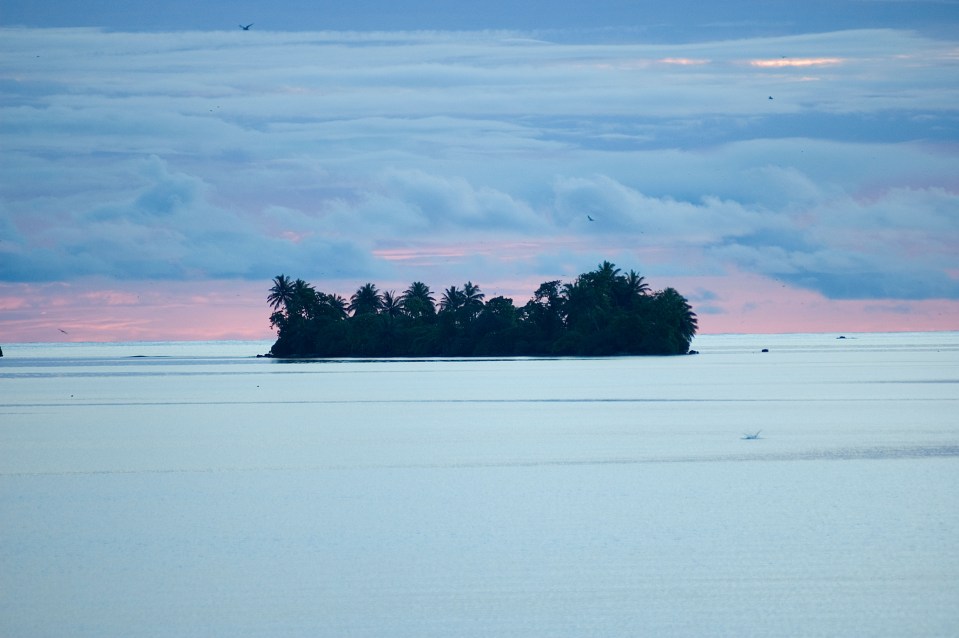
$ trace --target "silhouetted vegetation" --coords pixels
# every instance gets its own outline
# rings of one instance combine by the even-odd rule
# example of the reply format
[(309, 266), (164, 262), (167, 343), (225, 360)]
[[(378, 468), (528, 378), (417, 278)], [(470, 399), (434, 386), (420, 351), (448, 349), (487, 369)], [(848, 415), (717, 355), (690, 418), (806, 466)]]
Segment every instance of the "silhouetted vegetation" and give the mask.
[(320, 357), (553, 356), (661, 355), (686, 354), (697, 329), (697, 319), (686, 299), (672, 288), (652, 292), (643, 277), (632, 271), (624, 274), (610, 262), (603, 262), (596, 270), (579, 275), (573, 283), (551, 281), (541, 284), (527, 303), (518, 309), (509, 298), (499, 296), (487, 299), (478, 286), (470, 282), (443, 290), (438, 300), (426, 283), (413, 282), (404, 292), (380, 291), (370, 282), (358, 288), (349, 301), (338, 295), (320, 292), (301, 279), (291, 280), (283, 274), (274, 278), (268, 299), (273, 311), (269, 321), (279, 334), (270, 354), (279, 357), (305, 356)]

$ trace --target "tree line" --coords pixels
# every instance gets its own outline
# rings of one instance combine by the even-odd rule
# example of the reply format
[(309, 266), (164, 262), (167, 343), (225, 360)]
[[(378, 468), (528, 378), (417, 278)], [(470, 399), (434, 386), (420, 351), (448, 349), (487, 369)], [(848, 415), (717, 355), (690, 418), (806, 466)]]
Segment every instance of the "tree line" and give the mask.
[(595, 270), (581, 274), (572, 282), (550, 281), (542, 283), (525, 306), (515, 307), (512, 299), (501, 296), (489, 298), (471, 281), (444, 289), (438, 298), (424, 282), (414, 282), (400, 294), (380, 290), (372, 283), (363, 284), (348, 300), (339, 295), (323, 293), (301, 279), (293, 280), (282, 274), (275, 277), (267, 299), (273, 311), (269, 322), (278, 334), (270, 354), (277, 357), (311, 356), (316, 357), (559, 356), (659, 355), (686, 354), (698, 327), (696, 315), (685, 298), (673, 288), (652, 292), (644, 278), (631, 269), (627, 274), (606, 260)]

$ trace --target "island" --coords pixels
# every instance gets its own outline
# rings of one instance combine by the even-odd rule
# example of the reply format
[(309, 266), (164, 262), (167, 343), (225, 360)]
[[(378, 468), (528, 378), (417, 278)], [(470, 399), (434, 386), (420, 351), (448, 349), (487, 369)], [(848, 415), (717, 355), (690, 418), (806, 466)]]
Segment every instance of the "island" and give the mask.
[(381, 291), (372, 283), (363, 284), (348, 300), (337, 294), (323, 293), (301, 279), (294, 280), (282, 274), (275, 277), (267, 299), (271, 307), (270, 324), (278, 336), (268, 356), (330, 358), (573, 356), (665, 355), (687, 354), (698, 327), (697, 318), (686, 298), (673, 288), (652, 291), (644, 278), (631, 269), (627, 274), (606, 260), (593, 271), (580, 274), (573, 282), (550, 281), (542, 283), (524, 305), (516, 308), (511, 298), (500, 296), (489, 298), (471, 281), (444, 289), (438, 298), (424, 282), (414, 281), (404, 292)]

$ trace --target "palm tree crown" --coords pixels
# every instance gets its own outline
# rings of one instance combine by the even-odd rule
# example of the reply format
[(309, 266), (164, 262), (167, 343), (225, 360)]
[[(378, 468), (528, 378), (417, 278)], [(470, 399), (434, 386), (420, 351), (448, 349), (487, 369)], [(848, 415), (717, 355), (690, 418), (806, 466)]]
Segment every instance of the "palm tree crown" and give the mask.
[(475, 318), (483, 309), (483, 301), (485, 296), (480, 290), (479, 286), (475, 285), (470, 281), (463, 285), (462, 295), (462, 303), (465, 313), (469, 319)]
[(413, 318), (420, 318), (435, 315), (436, 311), (435, 306), (435, 300), (429, 287), (423, 282), (415, 281), (403, 293), (400, 298), (400, 304), (407, 315)]
[(297, 278), (292, 284), (291, 301), (287, 304), (288, 314), (298, 314), (306, 318), (314, 318), (318, 303), (318, 298), (316, 290), (308, 283), (305, 280)]
[(293, 298), (293, 283), (285, 274), (280, 274), (273, 278), (273, 285), (270, 289), (270, 293), (267, 298), (267, 301), (274, 310), (279, 310), (281, 306), (285, 309)]
[(390, 318), (394, 318), (402, 314), (401, 298), (396, 296), (394, 291), (386, 291), (381, 294), (382, 308), (382, 313)]
[(454, 285), (443, 292), (440, 302), (440, 312), (453, 312), (460, 308), (464, 303), (464, 298), (463, 293)]
[(383, 308), (383, 301), (375, 285), (371, 283), (367, 283), (359, 288), (351, 298), (349, 309), (353, 312), (354, 316), (365, 314), (376, 314)]
[(337, 294), (318, 293), (319, 304), (322, 310), (323, 315), (333, 319), (343, 319), (347, 317), (348, 313), (347, 309), (348, 305), (347, 301), (341, 296)]

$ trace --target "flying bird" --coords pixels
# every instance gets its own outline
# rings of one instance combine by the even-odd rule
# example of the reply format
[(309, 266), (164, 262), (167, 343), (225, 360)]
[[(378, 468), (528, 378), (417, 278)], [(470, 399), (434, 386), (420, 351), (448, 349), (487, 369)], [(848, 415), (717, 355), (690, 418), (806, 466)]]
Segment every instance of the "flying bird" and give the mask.
[(59, 332), (63, 333), (64, 334), (68, 334), (68, 332), (62, 329), (59, 329), (58, 327)]
[(749, 433), (744, 434), (742, 438), (745, 440), (752, 440), (759, 439), (761, 430), (751, 434)]
[(253, 23), (251, 23), (245, 26), (241, 24), (239, 26), (242, 30), (247, 31), (253, 26)]
[(769, 100), (773, 100), (774, 98), (771, 96), (768, 97)]
[(592, 222), (597, 221), (589, 215), (587, 213), (587, 217), (588, 221)]

